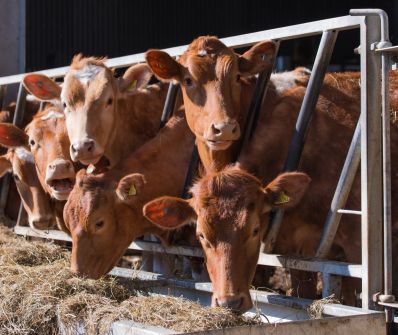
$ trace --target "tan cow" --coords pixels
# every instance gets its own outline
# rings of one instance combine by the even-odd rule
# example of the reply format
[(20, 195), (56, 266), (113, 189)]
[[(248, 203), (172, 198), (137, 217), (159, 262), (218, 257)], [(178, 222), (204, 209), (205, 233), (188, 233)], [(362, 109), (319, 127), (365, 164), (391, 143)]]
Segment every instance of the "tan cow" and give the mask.
[(182, 112), (175, 114), (158, 135), (127, 157), (114, 168), (106, 172), (95, 174), (90, 174), (83, 170), (78, 173), (77, 180), (64, 209), (64, 216), (65, 222), (72, 236), (73, 242), (71, 261), (71, 269), (78, 274), (92, 278), (97, 278), (104, 275), (111, 270), (133, 240), (145, 234), (157, 234), (166, 244), (168, 239), (168, 233), (150, 223), (142, 214), (142, 207), (148, 201), (159, 196), (169, 194), (177, 196), (182, 194), (184, 182), (192, 151), (194, 138), (189, 130)]
[[(277, 99), (275, 88), (271, 87), (264, 104), (264, 111), (252, 141), (239, 158), (240, 168), (228, 168), (216, 174), (209, 174), (192, 187), (192, 200), (187, 200), (165, 197), (154, 200), (145, 206), (144, 213), (153, 222), (168, 229), (179, 227), (197, 217), (197, 231), (206, 255), (208, 268), (215, 290), (213, 304), (221, 304), (244, 311), (251, 306), (250, 298), (247, 294), (259, 251), (259, 238), (253, 238), (257, 234), (261, 235), (267, 231), (268, 220), (260, 217), (264, 192), (259, 192), (261, 183), (244, 170), (250, 171), (262, 180), (269, 181), (281, 171), (286, 158), (290, 141), (295, 130), (295, 123), (306, 88), (298, 86), (287, 91)], [(308, 191), (295, 209), (287, 212), (274, 251), (281, 254), (314, 257), (322, 229), (359, 114), (359, 73), (336, 73), (326, 76), (299, 167), (312, 178)], [(329, 258), (356, 263), (361, 262), (360, 241), (360, 218), (347, 214), (342, 220)], [(277, 196), (269, 197), (275, 207), (289, 205), (299, 199), (297, 190), (303, 191), (308, 181), (304, 176), (297, 178), (298, 187), (291, 189), (290, 183), (280, 181), (283, 176), (276, 179)], [(297, 295), (314, 297), (315, 282), (299, 281), (300, 277), (293, 277), (293, 285)], [(360, 209), (360, 185), (357, 177), (345, 208)], [(398, 87), (398, 74), (391, 73), (391, 106), (394, 111), (398, 107), (398, 100), (394, 98)], [(343, 285), (343, 298), (346, 303), (355, 304), (353, 285)], [(398, 235), (398, 214), (396, 205), (393, 209), (393, 234)], [(398, 200), (398, 179), (393, 177), (393, 204)], [(392, 124), (391, 140), (394, 144), (398, 139), (397, 124)], [(397, 170), (397, 151), (392, 149), (392, 172)], [(275, 190), (275, 180), (270, 187)]]
[(117, 79), (113, 76), (113, 71), (106, 67), (103, 59), (87, 58), (78, 55), (73, 59), (70, 70), (66, 74), (61, 96), (64, 107), (69, 138), (71, 142), (70, 153), (73, 161), (78, 161), (85, 165), (95, 164), (104, 156), (109, 162), (109, 167), (111, 168), (130, 153), (155, 136), (159, 129), (162, 110), (166, 95), (167, 85), (161, 84), (147, 85), (152, 75), (146, 64), (140, 64), (130, 67), (121, 78)]
[(188, 124), (196, 137), (200, 158), (206, 170), (218, 170), (232, 162), (236, 157), (242, 130), (245, 124), (248, 109), (254, 86), (254, 79), (249, 77), (270, 68), (275, 51), (275, 43), (271, 41), (265, 41), (255, 45), (242, 55), (238, 55), (215, 37), (209, 36), (203, 36), (194, 40), (177, 62), (166, 53), (159, 50), (149, 50), (146, 54), (147, 63), (158, 78), (166, 81), (175, 80), (179, 83), (182, 90), (184, 103)]
[(23, 205), (28, 215), (28, 221), (30, 226), (34, 229), (49, 229), (54, 223), (54, 218), (50, 199), (43, 189), (37, 175), (34, 158), (29, 149), (28, 142), (28, 137), (25, 132), (6, 123), (0, 123), (0, 144), (9, 148), (6, 154), (0, 156), (0, 175), (2, 176), (7, 172), (12, 172), (15, 183)]

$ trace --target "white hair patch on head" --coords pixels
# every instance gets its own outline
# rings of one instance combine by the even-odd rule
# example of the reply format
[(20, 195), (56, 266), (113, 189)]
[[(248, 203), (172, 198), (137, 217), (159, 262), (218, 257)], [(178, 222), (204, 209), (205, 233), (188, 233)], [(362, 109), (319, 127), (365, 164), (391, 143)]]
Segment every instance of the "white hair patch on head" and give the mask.
[(19, 159), (20, 159), (23, 161), (29, 162), (31, 163), (35, 163), (33, 155), (30, 151), (23, 147), (19, 147), (15, 149), (15, 152)]
[(201, 56), (202, 57), (207, 55), (207, 51), (204, 49), (200, 49), (198, 52), (198, 56)]
[(87, 85), (88, 85), (89, 82), (94, 79), (95, 76), (101, 71), (102, 67), (95, 65), (91, 64), (87, 64), (82, 70), (76, 71), (75, 76), (82, 84)]
[(49, 110), (47, 114), (42, 116), (41, 119), (42, 120), (44, 121), (50, 119), (64, 118), (64, 114), (60, 112), (53, 110)]

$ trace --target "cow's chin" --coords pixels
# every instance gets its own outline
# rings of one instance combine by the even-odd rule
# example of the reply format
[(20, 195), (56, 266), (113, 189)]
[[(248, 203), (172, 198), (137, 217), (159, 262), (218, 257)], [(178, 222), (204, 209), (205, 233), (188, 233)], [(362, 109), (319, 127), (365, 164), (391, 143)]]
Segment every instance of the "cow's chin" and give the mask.
[(82, 164), (86, 166), (90, 165), (90, 164), (94, 165), (98, 163), (102, 157), (103, 155), (103, 153), (101, 153), (95, 156), (89, 157), (78, 158), (77, 160)]
[(72, 178), (63, 178), (65, 179), (60, 179), (54, 180), (47, 182), (47, 185), (49, 189), (50, 193), (52, 197), (53, 198), (60, 201), (65, 201), (68, 199), (69, 195), (72, 190), (74, 186), (75, 180)]
[(206, 144), (209, 149), (215, 151), (220, 151), (228, 149), (233, 143), (235, 141), (229, 140), (210, 140), (206, 140)]

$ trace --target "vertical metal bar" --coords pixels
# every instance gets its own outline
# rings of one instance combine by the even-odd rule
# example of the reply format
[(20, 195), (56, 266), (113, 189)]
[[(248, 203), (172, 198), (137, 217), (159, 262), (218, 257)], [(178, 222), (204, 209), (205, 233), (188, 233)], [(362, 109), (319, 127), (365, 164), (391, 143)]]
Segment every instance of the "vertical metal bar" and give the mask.
[[(288, 156), (284, 167), (284, 171), (291, 171), (297, 169), (300, 159), (306, 136), (313, 113), (315, 109), (325, 74), (327, 70), (336, 40), (338, 32), (333, 30), (323, 32), (311, 75), (296, 124), (296, 129), (289, 147)], [(266, 239), (263, 246), (263, 251), (267, 253), (272, 252), (283, 218), (284, 210), (277, 210), (274, 214)]]
[(322, 297), (324, 298), (329, 296), (333, 294), (337, 297), (339, 297), (341, 293), (342, 281), (342, 277), (340, 276), (335, 275), (327, 273), (322, 273)]
[(177, 95), (179, 90), (179, 84), (170, 83), (169, 86), (167, 94), (163, 111), (161, 118), (160, 124), (160, 128), (161, 128), (166, 124), (172, 113), (174, 109)]
[(380, 18), (375, 16), (367, 16), (359, 29), (361, 33), (360, 39), (361, 87), (361, 114), (360, 118), (361, 128), (361, 204), (362, 212), (361, 235), (363, 277), (362, 278), (362, 307), (366, 309), (376, 309), (377, 305), (372, 301), (372, 295), (377, 292), (381, 292), (383, 283), (383, 271), (382, 222), (383, 217), (382, 208), (382, 181), (381, 130), (382, 126), (381, 117), (381, 57), (371, 50), (371, 45), (380, 40)]
[(18, 95), (17, 100), (14, 117), (13, 120), (13, 124), (17, 126), (17, 127), (21, 127), (22, 125), (25, 109), (26, 100), (27, 92), (22, 83), (21, 83), (19, 87)]
[(265, 96), (268, 88), (268, 84), (274, 67), (280, 45), (280, 41), (275, 41), (276, 47), (274, 56), (272, 60), (272, 65), (269, 69), (264, 71), (260, 73), (257, 79), (256, 84), (253, 95), (250, 105), (246, 123), (243, 134), (243, 139), (241, 147), (243, 148), (250, 140), (257, 124), (258, 119), (263, 102)]
[(317, 250), (315, 258), (326, 258), (329, 252), (335, 237), (340, 221), (342, 214), (337, 211), (344, 207), (360, 164), (360, 125), (358, 121), (348, 152), (332, 201), (325, 223), (320, 243)]
[(26, 215), (26, 213), (23, 206), (22, 202), (21, 202), (18, 213), (17, 221), (16, 222), (16, 226), (21, 226), (21, 223), (24, 218)]
[(1, 111), (4, 107), (4, 103), (7, 90), (7, 85), (4, 85), (0, 86), (0, 109)]
[[(26, 98), (27, 93), (22, 83), (21, 82), (19, 88), (16, 107), (14, 116), (13, 120), (13, 124), (20, 127), (22, 123), (25, 106)], [(9, 188), (9, 184), (11, 179), (8, 172), (3, 178), (0, 197), (0, 211), (4, 212), (6, 206)]]
[[(389, 98), (389, 68), (390, 63), (388, 54), (383, 53), (381, 57), (382, 67), (382, 125), (383, 171), (383, 231), (384, 253), (383, 257), (384, 263), (384, 294), (380, 296), (380, 300), (387, 302), (393, 302), (395, 299), (392, 290), (392, 229), (391, 222), (392, 218), (391, 211), (391, 166), (390, 143), (390, 121)], [(391, 316), (387, 322), (392, 322), (391, 313), (386, 314)]]

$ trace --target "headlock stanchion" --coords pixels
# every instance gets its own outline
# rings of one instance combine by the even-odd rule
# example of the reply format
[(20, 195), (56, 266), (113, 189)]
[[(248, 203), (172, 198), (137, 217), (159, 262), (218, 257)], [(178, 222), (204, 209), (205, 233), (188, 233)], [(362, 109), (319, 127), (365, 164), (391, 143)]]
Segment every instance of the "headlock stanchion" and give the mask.
[(171, 82), (169, 86), (166, 98), (165, 103), (161, 117), (160, 124), (160, 128), (163, 128), (172, 114), (174, 110), (177, 96), (179, 92), (179, 85)]
[[(329, 64), (338, 32), (335, 30), (329, 30), (323, 32), (314, 64), (302, 104), (296, 124), (296, 128), (291, 143), (289, 147), (288, 156), (284, 167), (284, 171), (295, 171), (298, 167), (301, 155), (312, 116), (314, 112), (326, 71)], [(266, 238), (263, 251), (268, 253), (272, 252), (279, 231), (282, 223), (284, 210), (277, 210), (274, 214)]]
[[(393, 301), (391, 279), (392, 274), (391, 259), (391, 221), (390, 150), (388, 92), (388, 76), (390, 55), (397, 51), (397, 47), (392, 47), (388, 37), (388, 18), (383, 10), (351, 10), (351, 15), (241, 35), (222, 39), (227, 46), (234, 48), (246, 47), (267, 39), (283, 42), (287, 40), (322, 34), (321, 40), (304, 99), (296, 125), (296, 131), (291, 143), (285, 167), (286, 172), (297, 169), (311, 117), (316, 105), (321, 87), (338, 32), (345, 30), (359, 29), (360, 35), (361, 95), (361, 114), (333, 199), (316, 256), (322, 258), (326, 257), (336, 233), (341, 214), (361, 214), (361, 224), (362, 264), (353, 264), (322, 259), (303, 259), (282, 255), (260, 253), (258, 264), (283, 267), (314, 272), (322, 272), (326, 294), (339, 289), (339, 277), (344, 276), (362, 278), (362, 308), (377, 309), (377, 303), (387, 308), (387, 321), (394, 320), (390, 309), (398, 307)], [(129, 249), (160, 253), (165, 253), (198, 257), (203, 256), (202, 249), (184, 246), (163, 247), (158, 242), (136, 241), (130, 245)], [(253, 129), (265, 94), (269, 73), (259, 75), (249, 115), (254, 120), (247, 122), (247, 127)], [(360, 211), (343, 209), (347, 197), (359, 163), (359, 154), (361, 165), (361, 207)], [(112, 68), (126, 67), (145, 60), (145, 53), (106, 60), (106, 65)], [(59, 231), (52, 231), (41, 234), (26, 227), (14, 227), (18, 234), (70, 241), (70, 237)], [(178, 86), (170, 84), (161, 124), (166, 122), (174, 107)], [(268, 251), (273, 248), (284, 212), (277, 212), (276, 216), (266, 242)], [(59, 78), (64, 76), (69, 67), (40, 71), (53, 78)], [(0, 78), (0, 86), (21, 82), (24, 74)], [(172, 57), (181, 55), (187, 46), (165, 49)], [(21, 109), (24, 99), (19, 98), (15, 122), (22, 119)], [(0, 204), (4, 209), (6, 192), (3, 187)], [(250, 140), (251, 130), (243, 134), (243, 142)], [(193, 178), (187, 174), (185, 191)], [(376, 302), (372, 298), (376, 293), (382, 293)]]

